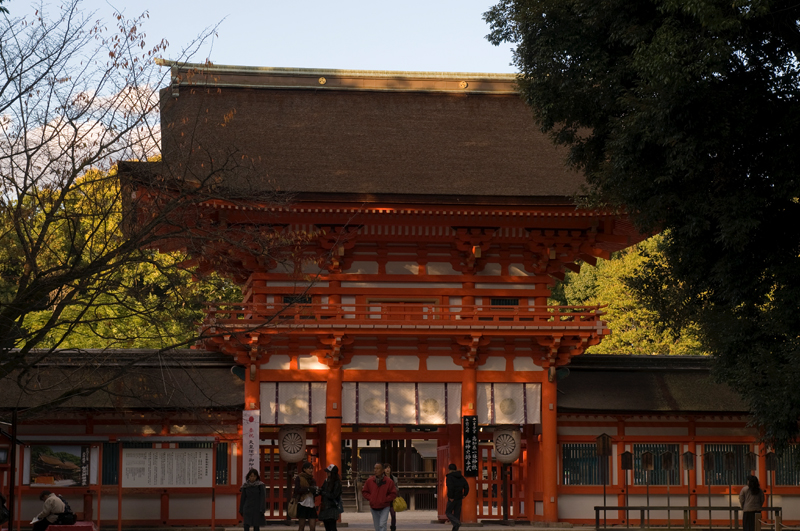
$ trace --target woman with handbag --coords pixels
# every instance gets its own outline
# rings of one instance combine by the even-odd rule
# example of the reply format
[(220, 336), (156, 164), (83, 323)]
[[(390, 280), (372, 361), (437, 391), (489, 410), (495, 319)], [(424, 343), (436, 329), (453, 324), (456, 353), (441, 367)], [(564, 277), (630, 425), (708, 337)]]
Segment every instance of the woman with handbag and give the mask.
[(301, 472), (295, 479), (294, 490), (294, 497), (298, 500), (297, 509), (297, 516), (299, 523), (299, 527), (298, 531), (304, 531), (306, 522), (308, 521), (310, 531), (315, 531), (317, 516), (315, 501), (315, 497), (319, 491), (313, 476), (313, 465), (307, 462), (302, 465)]
[(337, 531), (337, 527), (336, 523), (341, 513), (340, 502), (342, 491), (342, 485), (337, 465), (329, 465), (327, 468), (327, 477), (322, 486), (320, 492), (322, 498), (320, 508), (319, 519), (322, 520), (326, 531)]
[(244, 531), (250, 531), (251, 525), (254, 531), (259, 531), (260, 527), (265, 525), (266, 497), (266, 488), (264, 483), (260, 481), (259, 472), (252, 468), (247, 475), (246, 480), (240, 489), (241, 493), (241, 499), (239, 509), (239, 513), (243, 518)]
[[(399, 485), (397, 476), (392, 474), (392, 469), (390, 463), (384, 463), (384, 472), (387, 477), (393, 481), (398, 492), (397, 496), (399, 499)], [(390, 531), (396, 531), (396, 513), (394, 501), (390, 508)]]

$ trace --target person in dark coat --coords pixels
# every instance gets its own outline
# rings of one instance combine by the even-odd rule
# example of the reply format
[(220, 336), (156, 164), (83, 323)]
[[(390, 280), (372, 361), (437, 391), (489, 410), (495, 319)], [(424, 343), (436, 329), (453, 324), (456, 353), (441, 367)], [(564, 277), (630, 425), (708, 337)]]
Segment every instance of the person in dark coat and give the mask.
[(337, 531), (337, 527), (336, 523), (341, 513), (339, 507), (339, 502), (342, 492), (342, 484), (337, 466), (332, 464), (327, 467), (327, 477), (320, 490), (321, 498), (321, 503), (318, 518), (322, 520), (326, 531)]
[(757, 477), (753, 476), (749, 476), (747, 485), (740, 491), (739, 498), (743, 513), (742, 518), (744, 531), (755, 531), (756, 527), (756, 520), (765, 501), (765, 496), (764, 492), (760, 487)]
[(257, 470), (251, 469), (248, 473), (245, 481), (240, 489), (241, 493), (241, 499), (239, 509), (239, 513), (243, 518), (244, 531), (249, 531), (252, 525), (254, 531), (259, 531), (260, 527), (266, 525), (265, 519), (266, 503), (266, 488), (264, 483), (260, 481), (260, 477)]
[(469, 484), (458, 469), (455, 464), (450, 464), (448, 473), (446, 476), (446, 486), (448, 501), (446, 507), (445, 515), (449, 519), (453, 526), (451, 531), (457, 531), (461, 525), (460, 521), (462, 501), (469, 491)]

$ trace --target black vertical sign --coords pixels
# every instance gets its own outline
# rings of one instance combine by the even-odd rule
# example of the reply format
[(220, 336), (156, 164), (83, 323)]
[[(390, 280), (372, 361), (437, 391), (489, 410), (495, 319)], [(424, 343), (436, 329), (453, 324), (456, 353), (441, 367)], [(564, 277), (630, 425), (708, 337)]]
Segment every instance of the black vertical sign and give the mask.
[(81, 446), (81, 486), (89, 486), (90, 461), (90, 446)]
[(463, 469), (465, 477), (478, 477), (478, 420), (477, 416), (462, 416), (463, 426), (463, 437), (464, 441), (463, 445), (464, 465)]

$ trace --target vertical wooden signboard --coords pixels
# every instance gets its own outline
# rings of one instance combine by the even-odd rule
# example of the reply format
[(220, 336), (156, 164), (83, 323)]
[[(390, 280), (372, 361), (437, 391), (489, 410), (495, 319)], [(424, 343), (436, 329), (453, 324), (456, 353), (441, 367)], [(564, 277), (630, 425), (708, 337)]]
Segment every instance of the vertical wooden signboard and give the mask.
[(464, 446), (463, 450), (464, 464), (463, 468), (465, 477), (478, 477), (479, 458), (478, 447), (478, 420), (477, 416), (462, 416), (463, 426), (463, 434)]

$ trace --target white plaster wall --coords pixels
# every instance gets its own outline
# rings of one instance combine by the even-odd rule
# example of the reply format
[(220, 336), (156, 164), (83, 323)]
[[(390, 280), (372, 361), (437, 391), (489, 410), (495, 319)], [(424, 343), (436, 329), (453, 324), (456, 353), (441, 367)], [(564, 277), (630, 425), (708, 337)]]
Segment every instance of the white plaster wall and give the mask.
[(520, 372), (524, 371), (533, 372), (538, 372), (544, 370), (542, 367), (538, 366), (534, 363), (532, 358), (528, 357), (515, 357), (513, 361), (513, 368), (515, 372)]
[[(669, 504), (674, 507), (688, 505), (688, 500), (686, 494), (672, 494), (669, 498)], [(668, 500), (666, 494), (655, 495), (651, 491), (649, 505), (652, 506), (667, 506)], [(635, 495), (630, 495), (628, 499), (628, 505), (633, 506), (647, 506), (647, 498), (646, 494), (642, 495), (637, 494)], [(660, 511), (654, 510), (650, 512), (650, 519), (666, 519), (668, 515), (666, 510)], [(683, 511), (673, 510), (670, 515), (671, 521), (683, 521)], [(640, 517), (640, 511), (630, 511), (629, 519), (638, 521)]]
[(482, 271), (478, 272), (476, 276), (500, 276), (502, 269), (501, 264), (497, 263), (489, 263), (485, 265)]
[[(160, 521), (161, 499), (159, 494), (151, 495), (127, 494), (123, 496), (122, 505), (122, 520), (155, 520)], [(108, 521), (117, 519), (117, 497), (114, 495), (103, 495), (100, 505), (100, 519)]]
[(272, 354), (269, 359), (268, 362), (260, 365), (260, 369), (273, 370), (289, 370), (290, 366), (290, 356), (286, 355), (280, 355)]
[(216, 518), (221, 519), (234, 519), (238, 517), (238, 507), (236, 503), (236, 495), (222, 495), (218, 494), (216, 497)]
[(506, 362), (505, 358), (501, 357), (490, 357), (484, 364), (478, 367), (478, 371), (506, 371)]
[[(703, 508), (709, 506), (709, 498), (707, 488), (704, 493), (700, 488), (697, 492), (698, 519), (708, 520), (708, 510)], [(712, 494), (710, 504), (713, 506), (728, 506), (729, 502), (729, 496)], [(722, 511), (712, 511), (712, 519), (728, 519), (728, 510)], [(737, 507), (738, 503), (734, 500), (733, 507)]]
[(211, 495), (174, 494), (170, 494), (169, 499), (169, 515), (170, 519), (203, 519), (201, 518), (211, 519)]
[[(592, 494), (582, 495), (560, 495), (558, 498), (558, 519), (590, 519), (594, 520), (595, 516), (594, 507), (603, 505), (603, 498), (602, 494), (596, 495)], [(607, 496), (607, 503), (614, 503), (610, 502)]]
[(513, 263), (509, 265), (509, 275), (514, 276), (530, 276), (530, 274), (524, 269), (524, 265), (521, 263)]
[[(778, 506), (782, 507), (782, 520), (800, 520), (800, 496), (782, 495), (774, 495), (772, 501), (772, 506)], [(768, 501), (765, 503), (769, 503), (769, 499)]]
[(344, 370), (378, 370), (378, 358), (374, 356), (354, 355), (352, 358), (351, 362), (344, 366)]
[(387, 370), (419, 370), (420, 362), (419, 357), (409, 356), (387, 356), (386, 363)]
[(298, 355), (298, 368), (301, 370), (328, 370), (327, 366), (319, 362), (318, 358), (316, 356), (306, 355)]
[(419, 267), (416, 262), (411, 262), (389, 261), (386, 265), (386, 274), (398, 274), (405, 275), (410, 274), (414, 275), (418, 274)]
[(349, 269), (345, 270), (344, 273), (349, 274), (378, 274), (378, 262), (358, 261), (354, 261)]
[(625, 427), (625, 434), (631, 436), (644, 436), (649, 435), (662, 436), (660, 435), (681, 436), (688, 435), (688, 428), (677, 426), (675, 427)]
[(698, 427), (696, 430), (696, 436), (747, 436), (754, 437), (758, 436), (758, 432), (751, 428), (741, 427), (743, 428), (718, 428)]
[(428, 275), (460, 275), (461, 273), (455, 270), (449, 262), (428, 262), (426, 265), (426, 271)]
[(443, 370), (460, 371), (464, 368), (455, 364), (451, 356), (429, 356), (426, 361), (426, 366), (427, 370)]

